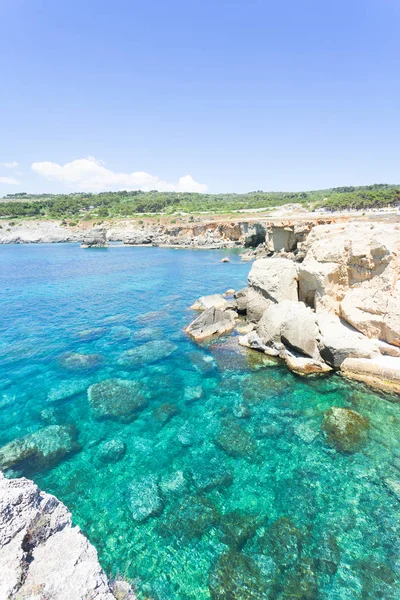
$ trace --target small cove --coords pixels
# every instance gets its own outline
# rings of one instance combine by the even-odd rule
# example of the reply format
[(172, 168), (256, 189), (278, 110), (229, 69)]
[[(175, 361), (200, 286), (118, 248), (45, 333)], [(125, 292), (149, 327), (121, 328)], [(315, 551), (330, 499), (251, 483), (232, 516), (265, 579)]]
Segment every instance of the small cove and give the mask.
[[(76, 244), (0, 246), (0, 446), (53, 425), (71, 427), (81, 449), (39, 471), (27, 469), (16, 474), (30, 476), (43, 490), (54, 494), (71, 509), (75, 521), (96, 547), (103, 567), (109, 575), (121, 575), (137, 583), (139, 600), (209, 600), (235, 579), (248, 579), (258, 592), (232, 596), (241, 600), (254, 598), (393, 599), (400, 597), (400, 495), (395, 486), (400, 476), (400, 405), (381, 395), (336, 376), (308, 380), (293, 375), (286, 368), (240, 349), (232, 336), (199, 347), (182, 332), (194, 314), (188, 308), (198, 296), (245, 286), (250, 264), (241, 263), (236, 251), (197, 251), (154, 248), (113, 248), (83, 251)], [(102, 419), (89, 403), (87, 389), (94, 384), (111, 380), (131, 381), (142, 387), (147, 401), (134, 420), (118, 417)], [(363, 449), (353, 454), (342, 454), (327, 444), (321, 429), (323, 414), (332, 406), (353, 408), (370, 420), (369, 438)], [(104, 444), (117, 440), (123, 451), (104, 457)], [(86, 366), (73, 356), (95, 356)], [(301, 579), (304, 590), (297, 597), (292, 590)], [(128, 351), (142, 347), (137, 361)], [(223, 265), (219, 260), (229, 254), (231, 262)], [(154, 513), (141, 516), (150, 505)]]

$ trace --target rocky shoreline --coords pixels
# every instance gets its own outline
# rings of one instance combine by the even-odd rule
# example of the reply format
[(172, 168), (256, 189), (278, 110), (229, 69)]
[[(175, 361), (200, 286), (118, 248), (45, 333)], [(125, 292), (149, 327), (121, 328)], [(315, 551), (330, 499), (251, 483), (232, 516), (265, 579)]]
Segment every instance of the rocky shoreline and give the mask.
[(5, 600), (20, 600), (37, 598), (62, 600), (136, 600), (136, 596), (128, 583), (121, 580), (110, 582), (99, 564), (96, 550), (85, 537), (77, 526), (72, 526), (71, 513), (57, 498), (43, 492), (31, 481), (24, 478), (8, 480), (0, 473), (0, 597)]
[[(302, 375), (314, 375), (339, 370), (343, 375), (389, 393), (400, 394), (400, 282), (399, 269), (400, 247), (400, 226), (395, 224), (359, 223), (316, 225), (303, 240), (297, 242), (294, 252), (280, 251), (267, 258), (260, 258), (255, 261), (248, 276), (248, 287), (238, 292), (234, 301), (225, 305), (216, 296), (199, 300), (205, 311), (188, 326), (187, 331), (193, 338), (200, 341), (214, 335), (221, 335), (234, 329), (240, 313), (246, 315), (245, 334), (239, 337), (240, 344), (254, 350), (283, 359), (291, 370)], [(272, 254), (266, 243), (254, 253), (262, 256)]]
[(159, 224), (154, 218), (146, 221), (127, 219), (115, 222), (106, 222), (100, 225), (88, 222), (68, 225), (61, 221), (31, 221), (11, 222), (2, 221), (0, 231), (0, 244), (29, 243), (54, 243), (77, 242), (87, 246), (106, 245), (110, 243), (119, 242), (129, 246), (160, 246), (190, 248), (255, 248), (262, 244), (270, 252), (293, 252), (315, 225), (332, 222), (334, 217), (312, 217), (279, 219), (255, 217), (234, 219), (216, 217), (209, 219), (197, 217), (175, 219)]

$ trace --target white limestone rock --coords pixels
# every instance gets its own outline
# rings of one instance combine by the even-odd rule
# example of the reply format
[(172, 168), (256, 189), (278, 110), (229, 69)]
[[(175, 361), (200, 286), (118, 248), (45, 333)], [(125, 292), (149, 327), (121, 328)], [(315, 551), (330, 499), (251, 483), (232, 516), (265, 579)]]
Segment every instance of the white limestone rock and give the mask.
[[(78, 527), (72, 525), (70, 512), (57, 498), (43, 492), (31, 481), (24, 478), (8, 480), (0, 472), (0, 598), (7, 600), (23, 600), (45, 598), (56, 600), (115, 600), (111, 586), (99, 563), (96, 550), (83, 535)], [(131, 589), (125, 599), (135, 600), (135, 596)]]

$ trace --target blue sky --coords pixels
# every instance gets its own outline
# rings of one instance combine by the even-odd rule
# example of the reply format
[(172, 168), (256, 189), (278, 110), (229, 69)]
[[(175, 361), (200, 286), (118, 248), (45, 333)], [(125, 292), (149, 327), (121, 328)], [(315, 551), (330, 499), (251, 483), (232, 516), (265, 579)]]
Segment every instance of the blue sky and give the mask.
[(258, 0), (141, 0), (3, 0), (0, 4), (0, 195), (19, 191), (42, 192), (117, 189), (170, 189), (218, 192), (262, 190), (299, 190), (379, 182), (400, 183), (400, 3), (396, 0)]

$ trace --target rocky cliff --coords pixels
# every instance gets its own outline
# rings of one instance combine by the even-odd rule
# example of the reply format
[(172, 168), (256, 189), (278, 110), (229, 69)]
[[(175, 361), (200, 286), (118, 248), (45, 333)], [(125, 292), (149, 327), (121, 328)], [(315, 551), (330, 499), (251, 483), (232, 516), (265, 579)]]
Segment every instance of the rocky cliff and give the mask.
[(72, 525), (71, 515), (65, 506), (53, 496), (40, 491), (33, 482), (24, 478), (8, 480), (0, 472), (0, 599), (5, 600), (130, 600), (136, 600), (134, 593), (126, 582), (119, 581), (111, 584), (99, 564), (96, 550), (83, 535), (78, 527)]
[[(249, 331), (239, 339), (241, 344), (268, 354), (281, 357), (293, 371), (305, 375), (339, 370), (348, 377), (359, 380), (385, 391), (400, 393), (400, 223), (364, 223), (350, 222), (314, 226), (306, 236), (302, 230), (295, 247), (289, 243), (294, 230), (284, 238), (281, 230), (277, 232), (276, 247), (280, 249), (270, 257), (258, 259), (253, 264), (248, 277), (248, 287), (236, 295), (236, 310), (247, 315)], [(220, 331), (214, 314), (212, 326), (215, 331)], [(271, 241), (267, 240), (263, 247), (264, 257)], [(209, 307), (202, 319), (210, 321)], [(222, 324), (221, 307), (215, 307)]]
[[(298, 245), (302, 243), (313, 227), (321, 223), (328, 222), (333, 219), (316, 219), (285, 220), (260, 218), (226, 219), (219, 217), (208, 219), (197, 217), (195, 218), (181, 218), (178, 223), (168, 220), (158, 223), (153, 218), (145, 221), (129, 219), (112, 222), (106, 222), (100, 227), (88, 222), (68, 225), (62, 222), (50, 221), (31, 221), (13, 222), (1, 221), (0, 236), (0, 243), (36, 243), (81, 242), (84, 247), (104, 246), (109, 242), (122, 242), (128, 245), (152, 245), (185, 247), (224, 248), (236, 247), (255, 248), (259, 245), (259, 252), (266, 256), (277, 252), (297, 253)], [(250, 254), (249, 258), (256, 257)]]

